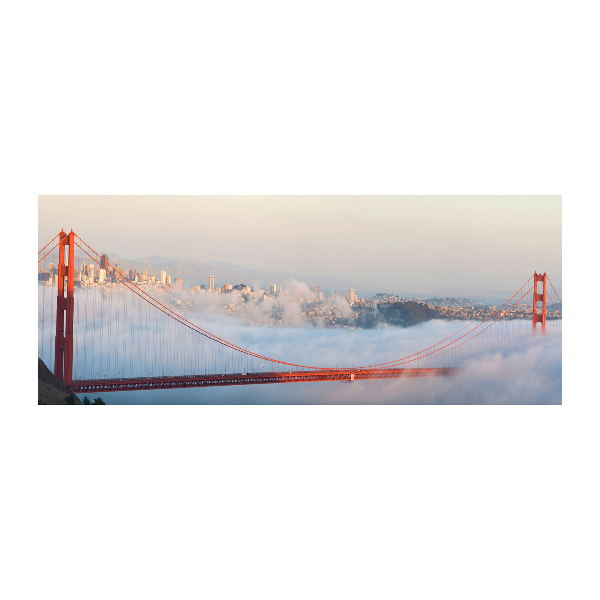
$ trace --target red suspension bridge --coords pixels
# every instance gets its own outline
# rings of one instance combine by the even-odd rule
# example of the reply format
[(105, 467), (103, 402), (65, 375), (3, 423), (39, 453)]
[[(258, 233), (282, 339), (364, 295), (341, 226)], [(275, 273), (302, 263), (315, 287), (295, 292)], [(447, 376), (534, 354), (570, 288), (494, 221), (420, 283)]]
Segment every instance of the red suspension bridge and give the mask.
[[(38, 275), (41, 291), (39, 312), (40, 332), (40, 353), (56, 376), (77, 392), (98, 392), (321, 381), (348, 381), (405, 377), (446, 376), (455, 374), (470, 362), (488, 354), (504, 352), (520, 339), (535, 332), (538, 323), (542, 332), (562, 318), (562, 302), (547, 275), (535, 273), (501, 306), (492, 311), (484, 320), (470, 322), (435, 344), (388, 361), (355, 367), (321, 366), (301, 364), (297, 361), (272, 358), (239, 346), (206, 330), (182, 315), (181, 311), (147, 292), (148, 286), (136, 283), (94, 250), (71, 230), (67, 235), (63, 230), (38, 253)], [(87, 286), (87, 280), (94, 282), (96, 269), (102, 286)], [(529, 321), (522, 319), (524, 305), (530, 307)]]

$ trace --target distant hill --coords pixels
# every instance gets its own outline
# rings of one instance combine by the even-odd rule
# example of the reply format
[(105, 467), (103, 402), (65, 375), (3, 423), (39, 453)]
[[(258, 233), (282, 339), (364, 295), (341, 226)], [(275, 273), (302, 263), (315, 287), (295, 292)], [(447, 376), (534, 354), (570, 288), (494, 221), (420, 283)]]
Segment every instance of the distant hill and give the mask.
[(82, 404), (82, 403), (66, 384), (62, 382), (51, 372), (40, 358), (38, 358), (38, 405), (53, 405)]
[(203, 284), (208, 287), (210, 274), (215, 276), (215, 286), (221, 286), (227, 283), (234, 285), (241, 283), (253, 286), (257, 284), (263, 289), (268, 289), (271, 282), (280, 286), (285, 282), (294, 279), (304, 282), (311, 287), (320, 285), (322, 290), (341, 290), (345, 292), (353, 286), (350, 282), (334, 277), (324, 277), (308, 276), (286, 272), (280, 272), (249, 268), (225, 262), (205, 262), (189, 259), (176, 259), (156, 256), (131, 259), (109, 254), (109, 259), (112, 266), (117, 260), (119, 267), (126, 269), (135, 269), (139, 274), (146, 268), (149, 275), (154, 274), (158, 279), (162, 270), (166, 271), (172, 278), (177, 277), (182, 278), (185, 288)]

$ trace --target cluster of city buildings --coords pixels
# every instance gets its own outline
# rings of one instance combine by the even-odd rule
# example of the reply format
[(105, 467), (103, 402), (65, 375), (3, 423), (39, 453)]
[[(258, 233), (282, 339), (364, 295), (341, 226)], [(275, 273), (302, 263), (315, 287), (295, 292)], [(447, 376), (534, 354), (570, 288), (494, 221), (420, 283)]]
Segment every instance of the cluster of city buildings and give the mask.
[[(108, 256), (103, 254), (100, 262), (101, 266), (97, 268), (94, 263), (82, 263), (79, 268), (75, 267), (74, 271), (75, 287), (99, 286), (117, 283), (119, 275), (139, 285), (163, 286), (165, 288), (176, 288), (183, 289), (183, 283), (181, 278), (173, 278), (162, 270), (159, 277), (154, 274), (148, 274), (146, 269), (140, 273), (133, 269), (128, 270), (120, 268), (117, 261), (111, 266)], [(51, 262), (46, 272), (38, 264), (38, 280), (51, 285), (58, 283), (58, 266)]]
[[(161, 271), (159, 276), (153, 273), (148, 274), (147, 268), (138, 273), (135, 269), (122, 269), (116, 260), (112, 266), (108, 255), (102, 254), (100, 263), (101, 265), (98, 269), (94, 263), (82, 263), (79, 268), (74, 268), (75, 287), (99, 286), (117, 283), (119, 274), (138, 285), (146, 285), (160, 287), (164, 289), (174, 288), (183, 289), (183, 280), (177, 277), (173, 278), (165, 271)], [(223, 294), (234, 291), (241, 291), (245, 296), (254, 292), (253, 288), (244, 284), (233, 285), (226, 282), (223, 286), (215, 286), (215, 276), (209, 275), (208, 287), (202, 283), (191, 287), (191, 292), (201, 292), (205, 291), (217, 294)], [(38, 264), (38, 280), (49, 285), (56, 285), (58, 281), (58, 266), (51, 262), (46, 272)], [(330, 296), (325, 297), (319, 286), (309, 288), (310, 292), (306, 298), (299, 297), (300, 303), (310, 303), (323, 301)], [(258, 290), (260, 296), (277, 296), (281, 293), (286, 294), (285, 290), (278, 289), (277, 284), (270, 284), (269, 290)], [(346, 300), (351, 304), (357, 300), (356, 292), (351, 289)], [(344, 297), (343, 292), (335, 292), (335, 297)]]
[[(431, 305), (427, 304), (437, 310), (442, 318), (461, 320), (465, 320), (484, 321), (493, 315), (500, 307), (486, 305), (474, 307), (446, 306), (437, 304)], [(505, 310), (501, 311), (503, 318), (510, 320), (515, 319), (521, 319), (532, 320), (533, 308), (531, 304), (522, 303)], [(559, 318), (552, 310), (547, 310), (547, 319)], [(500, 317), (500, 311), (496, 316)]]

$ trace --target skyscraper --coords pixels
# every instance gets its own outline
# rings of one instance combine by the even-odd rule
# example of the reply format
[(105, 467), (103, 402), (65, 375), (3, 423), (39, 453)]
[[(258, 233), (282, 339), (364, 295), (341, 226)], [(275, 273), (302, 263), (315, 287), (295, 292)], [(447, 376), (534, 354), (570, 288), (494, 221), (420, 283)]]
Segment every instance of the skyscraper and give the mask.
[(356, 295), (354, 290), (352, 289), (349, 290), (348, 300), (350, 304), (354, 302), (356, 299)]
[(209, 291), (214, 291), (214, 277), (215, 276), (211, 275), (209, 277)]
[(166, 271), (161, 271), (161, 283), (164, 287), (166, 285), (166, 281), (167, 275)]
[(101, 262), (101, 268), (103, 268), (106, 272), (106, 281), (108, 282), (112, 282), (115, 278), (111, 275), (112, 271), (108, 255), (104, 254), (102, 254), (100, 264)]

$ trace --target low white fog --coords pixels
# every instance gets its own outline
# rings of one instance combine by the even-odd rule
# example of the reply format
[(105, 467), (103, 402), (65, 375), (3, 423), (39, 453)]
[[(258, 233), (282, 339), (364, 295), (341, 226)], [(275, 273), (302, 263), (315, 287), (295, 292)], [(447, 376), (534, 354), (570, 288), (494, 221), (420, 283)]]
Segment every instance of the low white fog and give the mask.
[[(545, 335), (532, 334), (530, 321), (514, 321), (504, 325), (513, 331), (509, 342), (477, 359), (464, 362), (465, 370), (455, 377), (407, 379), (345, 383), (308, 383), (253, 385), (216, 389), (196, 389), (143, 392), (106, 393), (109, 403), (432, 403), (560, 403), (562, 382), (562, 322), (555, 322)], [(177, 293), (160, 298), (191, 323), (235, 345), (260, 355), (300, 365), (329, 367), (362, 366), (386, 362), (421, 351), (452, 335), (467, 325), (464, 321), (436, 320), (405, 328), (382, 326), (371, 329), (352, 329), (345, 327), (327, 327), (320, 321), (308, 322), (305, 315), (306, 305), (302, 300), (311, 292), (302, 282), (291, 282), (288, 294), (257, 303), (245, 302), (240, 291), (225, 295)], [(74, 378), (122, 377), (178, 374), (177, 368), (189, 373), (276, 370), (265, 361), (249, 363), (236, 352), (224, 351), (205, 361), (201, 355), (214, 351), (214, 343), (182, 326), (142, 301), (134, 301), (124, 294), (102, 294), (95, 288), (76, 290)], [(55, 296), (52, 286), (40, 286), (38, 352), (50, 369), (53, 365), (53, 319)], [(345, 298), (336, 297), (325, 303), (326, 308), (345, 316), (351, 310)], [(278, 325), (263, 324), (275, 312), (282, 317)]]

